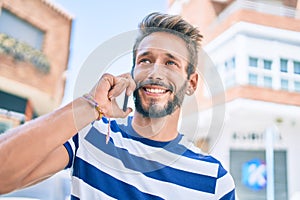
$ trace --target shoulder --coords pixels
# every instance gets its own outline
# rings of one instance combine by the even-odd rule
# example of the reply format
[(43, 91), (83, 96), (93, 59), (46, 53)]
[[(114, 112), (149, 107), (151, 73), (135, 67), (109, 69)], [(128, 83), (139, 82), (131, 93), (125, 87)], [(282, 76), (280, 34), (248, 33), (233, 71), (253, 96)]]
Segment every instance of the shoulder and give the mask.
[(227, 174), (228, 174), (228, 172), (223, 166), (220, 160), (218, 159), (214, 156), (210, 154), (203, 152), (199, 147), (195, 146), (193, 142), (187, 139), (183, 137), (179, 143), (180, 146), (184, 146), (185, 150), (182, 156), (187, 158), (193, 162), (191, 163), (193, 163), (199, 167), (201, 166), (202, 168), (213, 172), (213, 176), (217, 178), (220, 178)]
[(223, 168), (220, 161), (213, 156), (201, 150), (201, 148), (197, 147), (194, 143), (184, 136), (183, 136), (180, 142), (178, 143), (181, 145), (186, 149), (185, 154), (184, 152), (183, 156), (189, 157), (189, 158), (205, 162), (213, 164), (221, 167), (222, 168)]

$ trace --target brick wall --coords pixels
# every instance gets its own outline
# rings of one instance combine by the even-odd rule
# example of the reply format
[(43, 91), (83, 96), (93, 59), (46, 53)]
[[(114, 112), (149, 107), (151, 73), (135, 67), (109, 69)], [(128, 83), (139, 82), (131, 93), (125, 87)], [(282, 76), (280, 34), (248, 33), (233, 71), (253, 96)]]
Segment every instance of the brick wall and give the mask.
[[(56, 106), (58, 106), (62, 99), (65, 85), (65, 80), (64, 71), (66, 70), (68, 62), (71, 30), (72, 22), (72, 17), (57, 8), (50, 2), (43, 0), (28, 0), (24, 1), (18, 0), (0, 0), (0, 7), (4, 8), (38, 28), (45, 32), (42, 51), (47, 57), (50, 62), (50, 71), (48, 74), (44, 74), (35, 69), (35, 68), (32, 64), (20, 61), (21, 62), (16, 62), (10, 56), (0, 55), (0, 76), (26, 85), (31, 86), (49, 96), (50, 96)], [(12, 89), (13, 85), (2, 86), (7, 92), (14, 91), (18, 96), (18, 92)], [(35, 104), (34, 107), (45, 106), (42, 102)], [(36, 98), (33, 96), (26, 96), (26, 98), (32, 99)], [(46, 112), (51, 110), (44, 109)]]

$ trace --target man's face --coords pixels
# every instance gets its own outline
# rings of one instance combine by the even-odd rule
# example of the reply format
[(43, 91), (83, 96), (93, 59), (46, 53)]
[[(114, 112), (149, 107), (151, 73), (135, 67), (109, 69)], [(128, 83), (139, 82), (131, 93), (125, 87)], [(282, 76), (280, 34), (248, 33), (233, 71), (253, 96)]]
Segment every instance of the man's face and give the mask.
[(144, 38), (141, 42), (137, 50), (134, 73), (133, 72), (134, 79), (137, 85), (137, 88), (134, 93), (136, 110), (145, 117), (158, 118), (168, 115), (174, 112), (177, 108), (181, 106), (184, 97), (188, 82), (186, 69), (188, 64), (188, 51), (186, 47), (186, 43), (180, 38), (170, 33), (162, 32), (155, 32)]

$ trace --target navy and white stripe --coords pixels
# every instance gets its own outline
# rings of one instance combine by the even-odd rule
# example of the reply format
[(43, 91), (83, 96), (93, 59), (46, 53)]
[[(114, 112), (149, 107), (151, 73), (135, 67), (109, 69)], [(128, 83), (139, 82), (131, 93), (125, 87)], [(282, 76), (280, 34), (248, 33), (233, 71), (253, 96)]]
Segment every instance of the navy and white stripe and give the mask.
[(129, 117), (128, 126), (118, 124), (112, 120), (110, 129), (111, 138), (108, 144), (105, 144), (105, 137), (108, 130), (107, 120), (104, 117), (103, 121), (99, 121), (89, 125), (82, 130), (73, 138), (66, 143), (65, 146), (69, 153), (71, 163), (67, 167), (73, 167), (72, 188), (72, 199), (187, 199), (230, 199), (234, 199), (234, 183), (232, 178), (222, 166), (219, 161), (208, 155), (204, 155), (187, 141), (184, 136), (179, 134), (177, 138), (170, 142), (158, 142), (139, 137), (137, 133), (131, 127), (131, 119)]

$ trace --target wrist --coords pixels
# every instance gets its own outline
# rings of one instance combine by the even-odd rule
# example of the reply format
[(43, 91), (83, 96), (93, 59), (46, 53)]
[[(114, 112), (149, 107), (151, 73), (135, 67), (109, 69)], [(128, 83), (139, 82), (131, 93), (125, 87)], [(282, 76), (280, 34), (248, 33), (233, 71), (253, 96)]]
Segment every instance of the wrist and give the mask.
[(82, 99), (86, 101), (94, 110), (95, 112), (96, 110), (96, 120), (101, 120), (102, 116), (103, 118), (103, 113), (98, 103), (91, 94), (87, 93), (86, 95), (85, 93), (82, 97)]
[(75, 125), (75, 126), (77, 130), (81, 130), (83, 128), (87, 125), (96, 120), (98, 116), (98, 112), (85, 100), (81, 97), (79, 97), (73, 101), (71, 105), (72, 107), (72, 112)]
[[(94, 112), (95, 110), (98, 114), (97, 118), (96, 119), (96, 120), (100, 120), (103, 116), (104, 115), (99, 105), (91, 94), (84, 94), (82, 97), (82, 99), (88, 103), (89, 103), (90, 106), (94, 108)], [(108, 127), (108, 131), (106, 137), (106, 144), (107, 144), (110, 138), (110, 119), (109, 117)]]

